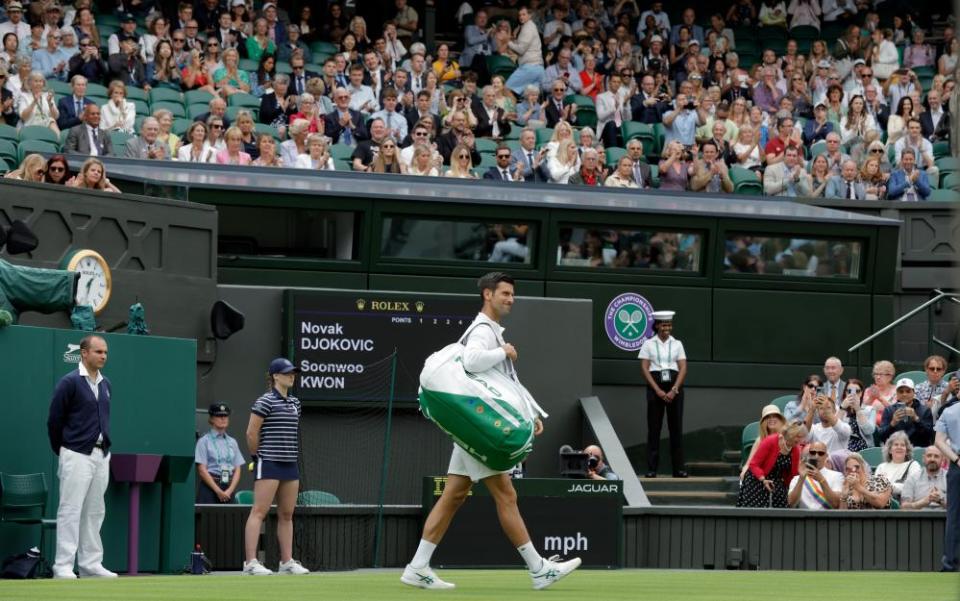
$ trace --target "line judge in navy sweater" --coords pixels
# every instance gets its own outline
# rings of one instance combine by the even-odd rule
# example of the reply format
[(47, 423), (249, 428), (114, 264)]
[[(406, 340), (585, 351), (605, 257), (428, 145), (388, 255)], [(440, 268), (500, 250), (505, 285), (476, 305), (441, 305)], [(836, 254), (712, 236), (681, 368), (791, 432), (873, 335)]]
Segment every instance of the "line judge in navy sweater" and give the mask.
[(73, 568), (76, 557), (81, 577), (111, 577), (118, 576), (102, 566), (103, 552), (100, 530), (105, 514), (104, 496), (109, 480), (109, 448), (111, 443), (109, 431), (111, 384), (100, 372), (107, 360), (107, 343), (101, 336), (89, 335), (80, 341), (81, 360), (78, 369), (67, 374), (57, 384), (51, 400), (48, 421), (48, 433), (52, 449), (59, 457), (60, 498), (57, 516), (57, 549), (53, 568), (54, 578), (75, 579)]

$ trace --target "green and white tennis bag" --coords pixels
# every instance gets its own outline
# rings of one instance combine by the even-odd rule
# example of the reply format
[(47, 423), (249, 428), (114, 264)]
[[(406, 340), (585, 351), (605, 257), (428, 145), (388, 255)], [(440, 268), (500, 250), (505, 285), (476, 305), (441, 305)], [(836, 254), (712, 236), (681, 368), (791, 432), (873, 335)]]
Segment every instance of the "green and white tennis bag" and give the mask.
[(463, 363), (464, 342), (475, 326), (490, 325), (475, 321), (460, 340), (443, 348), (427, 358), (420, 376), (419, 401), (423, 414), (451, 437), (455, 443), (487, 467), (500, 471), (509, 470), (525, 459), (532, 450), (535, 418), (539, 415), (547, 416), (518, 380), (510, 362), (509, 370), (513, 378), (493, 368), (479, 374), (465, 371)]

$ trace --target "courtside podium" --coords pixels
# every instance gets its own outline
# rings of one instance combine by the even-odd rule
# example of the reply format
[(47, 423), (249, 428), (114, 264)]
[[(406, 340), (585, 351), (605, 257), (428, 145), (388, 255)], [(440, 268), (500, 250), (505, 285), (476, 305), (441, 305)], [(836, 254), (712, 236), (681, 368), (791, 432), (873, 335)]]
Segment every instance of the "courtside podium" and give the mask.
[[(108, 344), (108, 360), (103, 372), (112, 382), (111, 417), (112, 453), (161, 456), (159, 468), (149, 481), (140, 483), (138, 560), (140, 572), (178, 573), (188, 562), (194, 543), (194, 472), (192, 468), (195, 440), (196, 374), (196, 342), (192, 340), (120, 334), (102, 334)], [(0, 330), (0, 396), (4, 418), (0, 424), (0, 472), (18, 474), (45, 473), (49, 490), (45, 517), (55, 518), (58, 500), (57, 457), (49, 447), (46, 423), (51, 395), (58, 379), (78, 366), (83, 332), (59, 329), (12, 326)], [(122, 574), (130, 568), (127, 545), (131, 485), (112, 479), (106, 495), (106, 517), (102, 530), (105, 555), (104, 566)], [(40, 543), (40, 528), (0, 523), (0, 558), (23, 551)], [(43, 556), (52, 562), (56, 535), (48, 531)]]

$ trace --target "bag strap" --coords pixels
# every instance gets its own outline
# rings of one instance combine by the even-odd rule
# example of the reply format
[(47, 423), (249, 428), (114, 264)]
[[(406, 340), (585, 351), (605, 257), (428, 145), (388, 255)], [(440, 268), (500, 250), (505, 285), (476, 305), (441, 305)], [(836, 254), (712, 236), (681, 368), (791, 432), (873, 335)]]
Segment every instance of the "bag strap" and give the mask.
[(909, 476), (910, 470), (913, 464), (918, 463), (914, 460), (911, 460), (904, 472), (902, 476), (897, 480), (897, 483), (904, 483), (907, 477)]

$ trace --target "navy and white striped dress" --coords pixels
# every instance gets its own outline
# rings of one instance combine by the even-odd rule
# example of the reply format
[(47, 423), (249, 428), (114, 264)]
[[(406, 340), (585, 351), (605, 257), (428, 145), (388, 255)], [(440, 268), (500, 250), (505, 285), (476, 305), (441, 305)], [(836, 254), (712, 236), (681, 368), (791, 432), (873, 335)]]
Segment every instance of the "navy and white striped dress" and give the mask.
[(251, 409), (252, 413), (263, 418), (263, 423), (259, 435), (259, 442), (257, 452), (259, 458), (268, 461), (287, 463), (291, 462), (296, 463), (298, 459), (299, 447), (298, 431), (301, 412), (301, 403), (296, 397), (289, 395), (285, 398), (273, 389), (257, 399)]

